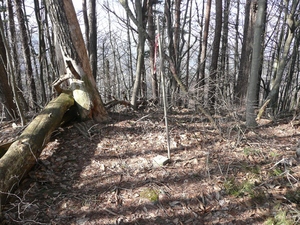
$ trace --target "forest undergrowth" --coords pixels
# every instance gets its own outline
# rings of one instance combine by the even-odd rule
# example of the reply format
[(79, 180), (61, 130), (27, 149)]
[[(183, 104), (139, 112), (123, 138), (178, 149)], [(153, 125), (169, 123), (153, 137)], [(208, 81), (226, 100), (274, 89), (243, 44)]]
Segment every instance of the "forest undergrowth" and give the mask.
[[(300, 135), (300, 121), (289, 118), (281, 119), (274, 122), (265, 118), (259, 121), (259, 127), (255, 129), (246, 129), (243, 122), (232, 116), (214, 116), (222, 130), (222, 137), (211, 125), (205, 117), (193, 111), (184, 109), (176, 109), (168, 116), (171, 145), (171, 161), (163, 167), (153, 164), (153, 158), (158, 155), (167, 156), (167, 148), (163, 112), (158, 110), (139, 112), (114, 113), (112, 122), (108, 124), (95, 124), (91, 121), (60, 128), (53, 133), (51, 140), (44, 149), (34, 168), (22, 182), (8, 204), (3, 207), (1, 216), (2, 224), (78, 224), (82, 225), (103, 224), (252, 224), (300, 224), (300, 191), (299, 187), (300, 167), (294, 151)], [(1, 122), (0, 144), (16, 136), (20, 128), (13, 128), (12, 122)]]

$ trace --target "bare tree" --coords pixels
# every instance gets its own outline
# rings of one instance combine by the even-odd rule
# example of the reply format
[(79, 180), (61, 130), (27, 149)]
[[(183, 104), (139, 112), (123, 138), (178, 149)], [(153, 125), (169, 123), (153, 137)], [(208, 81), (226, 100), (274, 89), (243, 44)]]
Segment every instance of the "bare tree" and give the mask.
[(137, 99), (141, 84), (142, 76), (144, 65), (144, 56), (146, 37), (147, 33), (146, 32), (147, 17), (146, 17), (148, 9), (147, 0), (143, 0), (143, 5), (140, 0), (135, 0), (135, 12), (136, 16), (134, 16), (134, 14), (131, 10), (128, 4), (128, 0), (119, 0), (119, 1), (125, 10), (129, 17), (137, 27), (138, 37), (137, 58), (136, 76), (133, 88), (131, 100), (131, 103), (134, 108), (137, 108)]
[(7, 72), (7, 64), (6, 49), (4, 44), (2, 34), (0, 37), (0, 81), (1, 79), (0, 86), (0, 99), (3, 104), (2, 106), (1, 104), (1, 108), (4, 107), (4, 110), (6, 119), (10, 120), (16, 117), (17, 109), (15, 103), (14, 105), (13, 93), (11, 88), (10, 85)]
[(18, 44), (16, 36), (16, 30), (14, 16), (12, 1), (13, 0), (7, 0), (8, 17), (9, 23), (8, 31), (10, 39), (10, 45), (11, 53), (13, 57), (12, 66), (10, 73), (14, 74), (14, 75), (16, 82), (16, 93), (18, 96), (21, 104), (24, 111), (28, 111), (29, 109), (28, 105), (23, 94), (23, 90), (24, 90), (21, 78), (20, 68), (19, 57), (19, 51)]
[[(7, 108), (11, 111), (7, 111), (9, 114), (9, 112), (13, 113), (13, 109), (17, 109), (18, 110), (18, 114), (21, 121), (21, 125), (24, 126), (26, 122), (23, 114), (23, 110), (20, 103), (19, 96), (17, 92), (17, 87), (16, 83), (15, 76), (13, 72), (12, 58), (10, 53), (9, 46), (6, 40), (7, 40), (4, 33), (4, 27), (3, 25), (1, 15), (0, 17), (0, 27), (1, 51), (0, 55), (1, 57), (1, 61), (0, 65), (2, 65), (2, 69), (1, 73), (3, 73), (4, 74), (0, 76), (3, 78), (3, 82), (1, 87), (3, 92), (3, 95), (7, 95), (5, 98), (8, 107)], [(12, 104), (13, 102), (10, 102), (12, 97), (14, 102), (16, 107), (15, 108)], [(9, 115), (13, 118), (13, 114)]]
[[(299, 15), (298, 13), (299, 11), (299, 1), (295, 0), (292, 0), (290, 8), (290, 12), (286, 12), (286, 33), (285, 39), (282, 39), (282, 42), (278, 44), (281, 45), (283, 50), (281, 55), (277, 55), (279, 57), (277, 66), (275, 67), (275, 71), (273, 79), (272, 84), (271, 90), (267, 99), (267, 100), (270, 99), (270, 105), (274, 113), (277, 108), (277, 104), (279, 92), (280, 85), (284, 71), (285, 70), (288, 59), (289, 51), (290, 51), (290, 47), (295, 36), (295, 32), (300, 23), (298, 19)], [(286, 5), (286, 9), (288, 9), (290, 5)]]

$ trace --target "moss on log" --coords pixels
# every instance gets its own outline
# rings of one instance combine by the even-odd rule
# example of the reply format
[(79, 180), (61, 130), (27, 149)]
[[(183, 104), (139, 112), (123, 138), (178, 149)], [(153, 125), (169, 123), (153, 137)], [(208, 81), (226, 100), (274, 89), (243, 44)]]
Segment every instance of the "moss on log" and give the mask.
[(19, 183), (27, 174), (34, 165), (42, 150), (48, 142), (53, 131), (59, 126), (66, 111), (74, 104), (74, 100), (72, 96), (64, 93), (62, 93), (55, 99), (51, 101), (27, 127), (14, 143), (12, 143), (7, 151), (0, 160), (0, 206), (5, 203), (7, 199), (7, 195), (17, 187)]

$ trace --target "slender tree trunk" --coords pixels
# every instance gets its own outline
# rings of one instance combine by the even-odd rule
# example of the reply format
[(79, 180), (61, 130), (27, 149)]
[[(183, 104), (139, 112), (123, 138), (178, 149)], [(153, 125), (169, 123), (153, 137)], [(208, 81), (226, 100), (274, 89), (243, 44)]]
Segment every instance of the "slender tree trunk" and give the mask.
[(130, 20), (129, 15), (130, 14), (126, 13), (126, 17), (127, 33), (128, 51), (129, 54), (128, 59), (129, 81), (129, 87), (132, 87), (134, 82), (133, 63), (132, 54), (131, 43), (130, 26)]
[(228, 57), (227, 53), (228, 41), (228, 33), (229, 29), (228, 26), (229, 18), (229, 14), (230, 0), (224, 0), (224, 17), (222, 38), (221, 55), (220, 53), (221, 59), (220, 71), (219, 76), (219, 81), (218, 85), (220, 86), (220, 90), (224, 99), (226, 102), (230, 102), (230, 98), (228, 99), (226, 98), (230, 96), (230, 93), (229, 82), (230, 78), (228, 72)]
[[(5, 66), (5, 60), (7, 60), (6, 69), (5, 67), (4, 76), (9, 74), (9, 84), (11, 88), (12, 89), (8, 90), (5, 91), (9, 92), (4, 94), (10, 95), (9, 91), (13, 93), (14, 102), (18, 111), (19, 116), (21, 121), (21, 125), (24, 126), (26, 122), (23, 114), (23, 110), (20, 103), (19, 96), (17, 92), (17, 87), (16, 83), (15, 76), (13, 73), (12, 57), (11, 56), (8, 43), (7, 44), (7, 39), (4, 34), (4, 28), (1, 16), (0, 17), (0, 28), (1, 42), (2, 46), (1, 56), (3, 56), (2, 61), (2, 65)], [(5, 82), (5, 77), (3, 81)], [(4, 52), (5, 49), (5, 54)]]
[(85, 28), (85, 32), (86, 46), (88, 53), (92, 70), (95, 81), (97, 80), (97, 33), (96, 6), (96, 1), (94, 0), (88, 0), (88, 5), (86, 0), (82, 0), (82, 5), (83, 17)]
[(144, 34), (141, 34), (139, 38), (138, 48), (137, 53), (137, 62), (136, 75), (131, 99), (131, 103), (134, 108), (137, 108), (137, 99), (138, 93), (140, 89), (141, 80), (142, 74), (143, 63), (144, 51), (145, 39)]
[[(186, 70), (185, 85), (188, 89), (189, 86), (189, 82), (190, 64), (190, 55), (191, 41), (191, 37), (192, 29), (191, 31), (192, 25), (192, 20), (190, 19), (188, 25), (188, 32), (187, 49), (188, 47), (187, 57)], [(193, 4), (192, 6), (193, 1), (189, 1), (187, 2), (191, 2), (189, 14), (189, 18), (192, 18), (192, 16)], [(184, 104), (185, 108), (188, 108), (189, 99), (186, 98)]]
[(291, 56), (291, 61), (289, 65), (289, 68), (288, 73), (285, 80), (286, 85), (285, 85), (282, 96), (281, 97), (281, 104), (278, 106), (280, 106), (279, 111), (290, 110), (294, 109), (292, 107), (291, 100), (292, 94), (290, 90), (293, 90), (292, 85), (292, 81), (295, 71), (296, 64), (297, 59), (299, 56), (299, 50), (300, 38), (300, 34), (298, 33), (297, 37), (295, 37), (294, 45), (292, 49), (293, 49)]
[(30, 43), (25, 23), (25, 16), (22, 9), (22, 0), (15, 0), (16, 10), (17, 16), (19, 23), (20, 28), (23, 51), (24, 56), (26, 73), (28, 80), (29, 84), (30, 102), (30, 106), (34, 108), (35, 109), (37, 104), (37, 100), (36, 89), (35, 81), (33, 75), (33, 70), (31, 60), (31, 53), (29, 43)]
[(137, 100), (140, 89), (144, 64), (144, 56), (146, 37), (146, 31), (145, 29), (147, 24), (146, 15), (148, 11), (147, 7), (146, 0), (144, 0), (142, 5), (141, 0), (135, 0), (135, 9), (136, 17), (135, 17), (128, 4), (128, 0), (119, 0), (119, 1), (125, 10), (129, 17), (135, 24), (137, 26), (138, 38), (137, 56), (136, 75), (133, 87), (131, 99), (131, 104), (133, 108), (137, 108)]
[[(201, 51), (202, 49), (199, 64), (199, 73), (198, 88), (196, 89), (199, 89), (199, 87), (203, 87), (205, 83), (205, 72), (206, 58), (208, 41), (209, 27), (210, 20), (211, 6), (211, 0), (207, 0), (206, 4), (205, 13), (205, 20), (202, 44)], [(198, 90), (198, 94), (199, 92), (201, 90)]]
[(112, 96), (111, 83), (110, 72), (109, 68), (110, 68), (109, 60), (107, 59), (105, 59), (105, 67), (104, 65), (105, 71), (105, 97), (106, 101), (110, 101), (112, 100)]
[[(2, 36), (1, 34), (0, 43), (0, 81), (1, 79), (0, 86), (0, 99), (2, 103), (3, 103), (5, 108), (4, 109), (6, 119), (10, 120), (16, 117), (17, 115), (17, 109), (15, 104), (14, 103), (13, 93), (11, 88), (10, 85), (7, 72), (7, 61), (5, 45), (4, 45)], [(3, 106), (1, 105), (0, 105), (1, 108)]]
[(253, 30), (254, 16), (255, 12), (254, 12), (256, 1), (248, 0), (246, 2), (245, 10), (245, 14), (243, 36), (242, 48), (241, 52), (240, 63), (237, 82), (234, 90), (235, 94), (236, 102), (241, 102), (242, 99), (246, 96), (247, 90), (248, 81), (248, 77), (250, 70), (250, 62), (251, 48), (253, 40)]
[(151, 74), (152, 94), (152, 98), (155, 103), (158, 99), (158, 85), (156, 67), (156, 47), (155, 28), (154, 15), (153, 8), (153, 4), (151, 0), (149, 4), (148, 21), (148, 36), (150, 56), (150, 64)]
[[(181, 103), (176, 100), (176, 92), (180, 90), (177, 82), (176, 79), (181, 79), (180, 75), (181, 67), (181, 60), (180, 56), (181, 54), (180, 43), (180, 39), (184, 39), (184, 37), (180, 35), (181, 24), (180, 21), (181, 12), (180, 8), (181, 4), (181, 0), (177, 0), (174, 2), (175, 6), (175, 7), (173, 11), (172, 9), (171, 2), (170, 0), (166, 0), (165, 3), (165, 14), (167, 29), (167, 34), (169, 42), (168, 47), (169, 55), (167, 59), (170, 66), (170, 70), (172, 74), (171, 81), (170, 80), (171, 94), (171, 101), (173, 105), (180, 105)], [(171, 14), (174, 11), (174, 15)], [(173, 20), (174, 17), (174, 22)]]
[(34, 0), (35, 14), (37, 22), (39, 35), (39, 59), (38, 57), (39, 63), (39, 74), (41, 89), (40, 93), (42, 98), (41, 101), (41, 102), (43, 106), (46, 102), (46, 94), (44, 76), (44, 72), (43, 74), (45, 64), (46, 56), (46, 51), (45, 40), (43, 31), (44, 29), (44, 21), (42, 20), (40, 11), (41, 9), (39, 5), (39, 1), (38, 0)]
[(87, 0), (82, 0), (82, 7), (83, 19), (84, 23), (85, 33), (84, 32), (86, 47), (88, 51), (89, 48), (89, 44), (90, 46), (89, 39), (89, 24), (88, 17), (87, 4)]
[(198, 64), (197, 62), (196, 78), (196, 82), (195, 87), (196, 88), (195, 95), (196, 95), (198, 99), (199, 97), (200, 92), (199, 87), (204, 85), (204, 81), (200, 79), (201, 60), (202, 50), (203, 52), (202, 45), (203, 28), (204, 14), (204, 8), (205, 10), (204, 4), (202, 5), (201, 18), (199, 12), (200, 10), (197, 1), (196, 2), (196, 7), (197, 17), (198, 23), (200, 27), (199, 34), (199, 48), (197, 60)]
[(265, 17), (267, 0), (258, 0), (257, 17), (255, 24), (253, 50), (251, 66), (251, 72), (249, 81), (247, 97), (246, 116), (246, 123), (247, 127), (256, 127), (257, 125), (255, 111), (256, 106), (257, 108), (257, 93), (259, 78), (260, 66), (262, 59), (262, 39), (265, 23)]
[(12, 45), (11, 49), (14, 60), (11, 63), (13, 64), (12, 68), (14, 70), (9, 72), (13, 74), (14, 74), (16, 82), (16, 87), (17, 95), (19, 96), (20, 104), (21, 104), (24, 111), (28, 111), (29, 109), (28, 105), (23, 94), (23, 90), (24, 90), (21, 78), (20, 68), (19, 57), (16, 35), (15, 23), (12, 2), (11, 0), (7, 0), (7, 5), (9, 20), (9, 32)]
[(270, 92), (268, 97), (270, 100), (270, 105), (272, 109), (272, 110), (274, 114), (277, 108), (278, 98), (280, 85), (284, 71), (285, 70), (289, 55), (290, 47), (294, 38), (296, 28), (298, 27), (300, 23), (299, 22), (295, 20), (295, 13), (300, 11), (299, 10), (299, 1), (295, 0), (293, 0), (290, 12), (286, 17), (286, 24), (289, 25), (284, 27), (287, 27), (287, 33), (286, 38), (283, 42), (283, 52), (278, 61), (278, 65), (276, 68), (276, 74), (275, 78), (273, 82), (273, 86)]
[(88, 51), (91, 67), (94, 79), (97, 80), (96, 77), (97, 79), (97, 29), (96, 10), (96, 0), (89, 0), (88, 3), (88, 15), (89, 27), (89, 31), (88, 35), (89, 41)]
[[(269, 58), (271, 59), (267, 69), (266, 75), (267, 75), (265, 79), (264, 80), (263, 86), (264, 90), (263, 95), (263, 100), (267, 98), (269, 94), (271, 86), (271, 81), (276, 75), (276, 70), (273, 70), (273, 65), (275, 69), (276, 67), (274, 66), (278, 63), (277, 60), (276, 55), (279, 55), (281, 51), (281, 45), (278, 45), (278, 43), (274, 41), (272, 48), (274, 49), (270, 54)], [(282, 14), (285, 10), (286, 12), (286, 7), (281, 7), (280, 11), (277, 14), (278, 18), (276, 23), (275, 28), (271, 35), (273, 40), (280, 40), (277, 42), (282, 43), (284, 31), (280, 25), (282, 20)], [(283, 0), (281, 0), (281, 4), (283, 4)]]
[(216, 10), (216, 15), (215, 26), (215, 31), (213, 45), (212, 55), (210, 69), (210, 75), (209, 73), (210, 78), (210, 82), (209, 87), (210, 85), (208, 96), (210, 107), (213, 111), (215, 103), (216, 95), (216, 79), (218, 71), (218, 60), (219, 56), (220, 44), (222, 28), (222, 1), (224, 0), (216, 0), (215, 4)]
[[(236, 75), (234, 74), (238, 74), (240, 61), (239, 60), (240, 56), (239, 43), (239, 25), (240, 5), (240, 1), (237, 1), (237, 9), (235, 23), (235, 38), (234, 61), (234, 69), (233, 88), (234, 86), (233, 91), (235, 87), (237, 82), (236, 81)], [(233, 93), (234, 95), (236, 94), (234, 93)]]
[[(47, 75), (48, 83), (51, 84), (54, 82), (55, 78), (59, 76), (58, 64), (56, 58), (55, 50), (54, 37), (53, 29), (50, 29), (49, 22), (49, 17), (48, 12), (45, 1), (47, 1), (48, 0), (43, 0), (42, 3), (45, 10), (45, 33), (46, 39), (48, 43), (49, 49), (48, 53), (49, 57), (48, 56), (49, 60), (46, 67), (47, 73)], [(52, 85), (49, 85), (49, 96), (52, 96), (53, 89)]]

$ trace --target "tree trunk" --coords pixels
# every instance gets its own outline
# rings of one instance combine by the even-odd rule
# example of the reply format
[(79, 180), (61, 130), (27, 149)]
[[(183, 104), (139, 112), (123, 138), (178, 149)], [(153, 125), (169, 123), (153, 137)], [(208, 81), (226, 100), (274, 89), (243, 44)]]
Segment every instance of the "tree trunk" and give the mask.
[(137, 56), (136, 75), (133, 87), (131, 102), (133, 108), (137, 108), (137, 100), (138, 94), (140, 90), (142, 74), (144, 66), (144, 59), (143, 61), (145, 45), (146, 37), (146, 30), (145, 30), (147, 22), (146, 17), (147, 12), (147, 8), (146, 1), (144, 0), (142, 5), (141, 0), (135, 0), (136, 16), (137, 17), (135, 17), (128, 4), (128, 0), (119, 0), (119, 1), (125, 10), (129, 17), (134, 23), (137, 26), (138, 38)]
[(217, 75), (218, 71), (217, 72), (218, 66), (218, 61), (220, 48), (220, 44), (222, 28), (222, 1), (224, 0), (216, 0), (215, 4), (216, 10), (216, 14), (215, 27), (215, 31), (213, 45), (211, 63), (209, 77), (210, 75), (209, 91), (208, 96), (209, 102), (209, 106), (214, 112), (214, 108), (216, 96), (216, 84), (217, 86), (216, 79)]
[(12, 0), (7, 0), (7, 7), (9, 23), (9, 30), (10, 36), (11, 38), (10, 43), (12, 43), (11, 48), (12, 56), (14, 60), (11, 63), (13, 64), (12, 67), (13, 70), (9, 72), (15, 75), (14, 76), (16, 81), (17, 90), (16, 93), (18, 96), (20, 100), (20, 102), (22, 106), (22, 110), (26, 111), (30, 110), (23, 94), (23, 90), (24, 90), (21, 79), (20, 66), (18, 55), (18, 45), (16, 36), (16, 32), (13, 9)]
[(206, 61), (207, 47), (208, 41), (209, 25), (210, 21), (211, 5), (211, 0), (207, 0), (206, 4), (205, 13), (205, 21), (203, 35), (202, 45), (201, 50), (200, 61), (198, 62), (199, 64), (199, 72), (197, 82), (197, 96), (199, 96), (200, 92), (199, 88), (205, 84), (205, 69)]
[(4, 46), (2, 35), (0, 37), (0, 81), (1, 79), (0, 86), (0, 99), (3, 103), (5, 107), (4, 111), (5, 113), (6, 119), (10, 120), (16, 117), (15, 112), (16, 114), (17, 110), (15, 103), (14, 105), (13, 93), (8, 79), (7, 69), (7, 61), (5, 45)]
[(198, 23), (200, 28), (198, 32), (199, 40), (199, 49), (197, 59), (197, 67), (196, 74), (195, 95), (196, 95), (198, 99), (199, 97), (200, 92), (199, 87), (204, 85), (203, 80), (202, 81), (200, 77), (201, 61), (201, 57), (203, 49), (202, 50), (202, 46), (203, 40), (202, 42), (203, 30), (204, 12), (205, 6), (204, 8), (204, 4), (202, 4), (202, 9), (200, 14), (200, 10), (197, 1), (195, 1), (196, 6), (197, 18)]
[(144, 34), (141, 34), (139, 38), (138, 48), (137, 55), (137, 62), (136, 75), (134, 83), (132, 95), (131, 100), (132, 107), (136, 109), (137, 107), (137, 99), (140, 88), (142, 74), (143, 64), (144, 50), (145, 40)]
[[(48, 0), (46, 3), (55, 31), (57, 41), (63, 56), (64, 67), (68, 69), (68, 73), (72, 74), (83, 81), (90, 99), (89, 106), (84, 114), (80, 115), (82, 120), (86, 120), (92, 118), (98, 122), (107, 121), (109, 118), (106, 110), (103, 105), (103, 103), (96, 86), (96, 83), (93, 76), (83, 38), (77, 18), (74, 7), (71, 0)], [(74, 98), (78, 105), (86, 105), (86, 102), (81, 103), (78, 99)], [(72, 65), (73, 69), (69, 66)]]
[[(180, 16), (181, 12), (180, 8), (181, 0), (176, 0), (174, 3), (175, 7), (173, 11), (172, 5), (170, 0), (166, 0), (165, 2), (165, 6), (164, 10), (166, 21), (168, 41), (168, 47), (169, 55), (167, 58), (170, 65), (170, 70), (172, 74), (172, 77), (170, 78), (171, 98), (171, 102), (174, 106), (175, 105), (177, 104), (175, 95), (178, 90), (178, 84), (175, 79), (181, 79), (180, 74), (181, 64), (179, 44), (180, 34)], [(174, 15), (172, 15), (172, 12), (174, 12)], [(181, 38), (183, 39), (183, 35)], [(174, 22), (173, 20), (174, 17)]]
[(23, 110), (20, 103), (19, 96), (17, 92), (17, 88), (15, 79), (15, 75), (13, 73), (14, 70), (13, 69), (11, 52), (9, 49), (9, 46), (7, 42), (7, 38), (5, 36), (4, 32), (4, 28), (1, 16), (0, 17), (0, 23), (1, 43), (3, 48), (2, 51), (6, 50), (5, 51), (5, 53), (3, 52), (0, 54), (5, 54), (5, 56), (2, 60), (3, 64), (6, 57), (7, 61), (7, 64), (5, 65), (6, 67), (4, 68), (6, 72), (4, 75), (8, 75), (9, 79), (9, 84), (11, 89), (6, 91), (12, 91), (14, 102), (18, 111), (20, 119), (21, 125), (24, 126), (25, 124), (25, 118), (23, 114)]
[[(191, 43), (192, 25), (192, 20), (189, 20), (188, 25), (188, 35), (187, 46), (188, 50), (187, 55), (186, 70), (185, 85), (188, 89), (189, 85), (189, 77), (190, 69), (189, 71), (190, 64), (190, 60), (191, 50), (190, 52), (191, 47)], [(192, 8), (193, 1), (188, 1), (187, 4), (190, 2), (190, 7), (189, 16), (187, 17), (192, 18), (192, 16), (193, 6)], [(189, 99), (186, 99), (188, 98), (184, 99), (184, 107), (188, 109)]]
[(246, 95), (247, 94), (247, 90), (248, 80), (250, 69), (250, 59), (252, 47), (253, 37), (253, 24), (255, 20), (254, 18), (255, 14), (255, 1), (249, 0), (247, 0), (245, 8), (245, 17), (244, 21), (245, 21), (243, 33), (243, 38), (241, 54), (240, 59), (240, 66), (238, 71), (238, 75), (237, 82), (234, 89), (235, 98), (236, 102), (241, 102)]
[[(290, 47), (293, 41), (295, 34), (295, 32), (300, 23), (295, 17), (297, 17), (296, 13), (299, 12), (298, 10), (299, 1), (293, 0), (290, 12), (286, 17), (287, 30), (286, 33), (287, 33), (286, 38), (285, 40), (282, 40), (282, 43), (278, 43), (283, 46), (283, 51), (281, 55), (279, 55), (280, 59), (278, 59), (278, 63), (275, 69), (276, 70), (274, 80), (273, 78), (272, 84), (272, 88), (269, 94), (268, 98), (270, 99), (270, 103), (269, 103), (271, 107), (273, 112), (275, 112), (277, 108), (278, 99), (280, 84), (286, 67), (287, 63), (289, 57)], [(288, 4), (286, 7), (288, 8)]]
[(218, 78), (219, 78), (219, 82), (217, 85), (221, 88), (219, 88), (225, 101), (226, 102), (230, 103), (230, 95), (231, 93), (230, 88), (229, 65), (228, 50), (228, 46), (229, 18), (229, 14), (230, 0), (224, 0), (224, 17), (222, 37), (221, 43), (222, 42), (220, 57), (220, 62), (221, 60), (220, 67), (220, 72)]
[(126, 18), (126, 22), (127, 30), (126, 28), (127, 38), (128, 46), (127, 50), (129, 55), (128, 60), (128, 71), (130, 79), (129, 84), (130, 89), (133, 85), (134, 81), (133, 62), (132, 45), (132, 38), (130, 34), (130, 27), (131, 27), (129, 15), (127, 13)]
[[(47, 0), (43, 0), (42, 3), (42, 8), (44, 8), (45, 12), (45, 19), (44, 23), (45, 29), (45, 35), (47, 40), (48, 46), (49, 44), (48, 54), (47, 61), (48, 59), (47, 68), (46, 67), (47, 74), (48, 84), (52, 84), (53, 83), (55, 79), (55, 75), (59, 74), (58, 71), (58, 64), (56, 58), (54, 42), (54, 38), (53, 29), (50, 28), (49, 23), (49, 19), (48, 21), (49, 16), (47, 8), (45, 3), (46, 1)], [(48, 85), (49, 96), (53, 96), (53, 89), (52, 85)]]
[(297, 35), (295, 38), (293, 49), (293, 51), (291, 55), (291, 60), (288, 72), (285, 83), (286, 83), (285, 87), (284, 88), (284, 93), (281, 97), (282, 101), (281, 106), (279, 109), (279, 111), (283, 111), (285, 110), (289, 111), (294, 109), (295, 110), (296, 110), (295, 106), (296, 106), (292, 101), (292, 97), (295, 92), (295, 90), (291, 92), (294, 88), (292, 86), (292, 82), (295, 71), (296, 70), (295, 65), (297, 65), (297, 60), (299, 56), (300, 35), (299, 31)]
[(88, 19), (87, 4), (87, 0), (82, 0), (82, 8), (83, 18), (85, 30), (85, 37), (86, 47), (88, 50), (89, 46), (89, 24)]
[(25, 23), (25, 16), (22, 9), (22, 0), (15, 0), (17, 16), (19, 23), (21, 33), (22, 47), (24, 56), (26, 72), (29, 84), (29, 92), (31, 97), (29, 105), (34, 108), (36, 108), (37, 102), (36, 88), (35, 81), (33, 75), (33, 70), (31, 60), (31, 53), (29, 43), (30, 43)]
[(20, 182), (27, 174), (34, 165), (37, 159), (48, 142), (52, 133), (60, 124), (65, 113), (74, 103), (74, 99), (68, 94), (63, 93), (56, 99), (51, 101), (42, 111), (26, 128), (17, 140), (11, 144), (8, 150), (0, 160), (0, 205), (5, 203), (10, 192), (17, 187)]
[(91, 66), (92, 70), (93, 76), (96, 82), (97, 72), (97, 29), (96, 10), (96, 0), (89, 0), (88, 3), (88, 10), (89, 30), (89, 43), (88, 52)]
[(257, 91), (258, 87), (257, 83), (259, 82), (258, 77), (259, 79), (260, 66), (262, 59), (262, 52), (261, 50), (263, 46), (262, 45), (262, 39), (265, 23), (266, 4), (266, 0), (259, 0), (258, 3), (257, 20), (256, 18), (254, 33), (254, 39), (252, 59), (251, 66), (251, 72), (249, 81), (247, 97), (246, 116), (246, 123), (247, 127), (256, 127), (257, 125), (255, 114), (255, 108), (257, 105)]
[[(239, 37), (240, 33), (239, 31), (239, 27), (240, 21), (239, 23), (240, 17), (240, 3), (241, 2), (237, 1), (237, 5), (236, 7), (237, 13), (236, 11), (235, 26), (235, 38), (234, 43), (235, 41), (234, 48), (234, 67), (233, 84), (233, 88), (230, 90), (234, 90), (234, 89), (236, 85), (236, 74), (238, 74), (239, 68), (240, 61), (239, 63), (240, 56), (239, 41)], [(235, 93), (232, 94), (234, 95), (233, 97), (235, 98)]]
[(149, 48), (150, 54), (149, 53), (150, 61), (150, 66), (151, 70), (150, 75), (151, 73), (152, 94), (152, 98), (155, 103), (158, 99), (158, 84), (156, 68), (156, 44), (157, 46), (155, 35), (155, 27), (154, 16), (153, 3), (151, 0), (149, 3), (148, 9), (149, 7), (148, 20), (148, 32), (149, 36), (148, 40), (149, 44)]
[(46, 63), (46, 48), (44, 35), (43, 30), (44, 32), (44, 22), (42, 19), (40, 11), (41, 9), (39, 5), (39, 1), (38, 0), (34, 0), (35, 13), (38, 27), (39, 43), (39, 58), (38, 56), (39, 62), (39, 75), (40, 81), (41, 91), (40, 91), (42, 99), (41, 102), (43, 106), (45, 104), (47, 100), (46, 95), (46, 93), (43, 68), (45, 67), (44, 63)]

